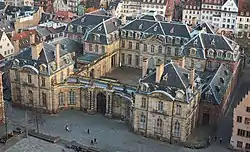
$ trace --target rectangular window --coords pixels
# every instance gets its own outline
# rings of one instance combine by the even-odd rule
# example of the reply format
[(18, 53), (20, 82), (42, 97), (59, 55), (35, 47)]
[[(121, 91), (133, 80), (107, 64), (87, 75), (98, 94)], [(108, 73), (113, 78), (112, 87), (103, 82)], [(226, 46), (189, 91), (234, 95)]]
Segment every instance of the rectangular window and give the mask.
[(175, 56), (179, 56), (179, 49), (177, 48), (175, 48)]
[(243, 144), (243, 142), (239, 141), (237, 141), (237, 146), (238, 148), (242, 148)]
[(91, 53), (92, 49), (92, 44), (89, 44), (89, 50)]
[(16, 69), (15, 72), (15, 79), (16, 81), (20, 81), (20, 75), (18, 71)]
[(167, 55), (169, 55), (170, 57), (171, 53), (171, 47), (168, 47), (167, 50)]
[(136, 58), (135, 62), (136, 66), (139, 66), (139, 55), (136, 55), (135, 58)]
[(242, 117), (241, 116), (237, 116), (237, 122), (240, 123), (242, 122)]
[(130, 53), (128, 56), (128, 64), (131, 65), (132, 63), (132, 55)]
[(144, 44), (144, 52), (147, 52), (147, 46), (148, 45)]
[(121, 63), (124, 64), (125, 64), (125, 54), (123, 52), (121, 55)]
[(245, 148), (246, 149), (250, 149), (250, 143), (246, 143)]
[(250, 138), (250, 131), (246, 131), (246, 137), (249, 138)]
[(181, 115), (181, 105), (177, 105), (176, 110), (176, 115)]
[(132, 42), (129, 42), (129, 49), (132, 49)]
[(143, 97), (142, 100), (141, 106), (142, 108), (146, 108), (146, 98)]
[(42, 77), (42, 81), (41, 85), (44, 86), (45, 86), (45, 79), (46, 78)]
[(125, 48), (125, 41), (122, 41), (122, 48)]
[(158, 103), (158, 111), (163, 111), (163, 103), (164, 102), (160, 101)]
[(207, 67), (210, 68), (212, 68), (211, 61), (208, 61), (207, 63)]
[(28, 83), (32, 83), (32, 79), (31, 75), (28, 74)]
[(246, 110), (246, 112), (250, 112), (250, 107), (247, 107)]
[(42, 93), (42, 105), (46, 107), (47, 103), (47, 101), (46, 94), (44, 93)]
[(136, 43), (136, 50), (140, 50), (139, 49), (140, 44), (138, 43)]
[(62, 82), (64, 80), (63, 75), (63, 70), (60, 74), (60, 81)]
[(248, 125), (250, 124), (250, 118), (245, 118), (245, 119), (244, 123)]
[(245, 134), (245, 130), (239, 129), (238, 128), (237, 135), (239, 136), (243, 136), (244, 138)]

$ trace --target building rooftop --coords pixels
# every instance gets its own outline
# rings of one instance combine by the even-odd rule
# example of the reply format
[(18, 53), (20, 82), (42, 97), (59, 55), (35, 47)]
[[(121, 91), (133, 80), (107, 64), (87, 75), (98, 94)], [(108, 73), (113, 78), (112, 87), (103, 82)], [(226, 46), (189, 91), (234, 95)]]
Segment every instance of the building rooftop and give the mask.
[(91, 63), (95, 61), (99, 58), (101, 57), (101, 55), (89, 53), (88, 53), (84, 54), (84, 55), (77, 58), (77, 60), (81, 62), (82, 63), (86, 63), (87, 64)]

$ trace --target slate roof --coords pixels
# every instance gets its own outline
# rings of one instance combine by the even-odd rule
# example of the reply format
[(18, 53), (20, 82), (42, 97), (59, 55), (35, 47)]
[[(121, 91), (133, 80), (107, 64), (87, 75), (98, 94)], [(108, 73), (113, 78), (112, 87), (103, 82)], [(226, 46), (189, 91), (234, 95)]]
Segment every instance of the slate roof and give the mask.
[(216, 27), (206, 22), (203, 23), (198, 25), (193, 29), (198, 31), (205, 30), (204, 32), (212, 34), (216, 34), (216, 32), (217, 32), (219, 28)]
[(217, 73), (212, 72), (205, 77), (203, 75), (202, 80), (203, 82), (204, 80), (204, 85), (202, 88), (202, 93), (201, 98), (203, 102), (211, 102), (215, 104), (219, 104), (223, 101), (224, 95), (226, 92), (226, 91), (230, 85), (230, 82), (232, 78), (233, 74), (233, 73), (229, 67), (224, 64), (221, 64), (221, 65), (217, 71), (215, 72)]
[(19, 43), (19, 48), (22, 49), (27, 47), (30, 46), (30, 35), (32, 34), (36, 34), (35, 39), (36, 43), (37, 43), (41, 42), (41, 38), (37, 32), (35, 31), (37, 30), (31, 30), (27, 31), (24, 31), (20, 33), (15, 34), (12, 38), (13, 41), (17, 41), (18, 39)]
[(122, 30), (137, 31), (145, 33), (147, 33), (155, 35), (160, 35), (177, 37), (188, 38), (188, 39), (191, 38), (189, 29), (188, 28), (185, 24), (180, 23), (164, 22), (150, 20), (140, 19), (135, 19), (127, 24), (121, 28)]
[(6, 19), (5, 20), (1, 20), (0, 23), (0, 30), (2, 30), (6, 32), (7, 33), (12, 33), (10, 32), (14, 31), (14, 27), (13, 23), (12, 23)]
[[(52, 67), (52, 61), (55, 61), (55, 52), (56, 46), (43, 42), (42, 41), (42, 46), (41, 51), (37, 60), (33, 60), (32, 57), (32, 49), (31, 47), (27, 47), (21, 50), (21, 52), (15, 56), (15, 60), (12, 61), (15, 62), (18, 60), (18, 66), (20, 67), (27, 66), (31, 66), (37, 69), (41, 69), (38, 67), (43, 64), (44, 64), (48, 67), (46, 67), (46, 72), (42, 72), (41, 74), (50, 75), (57, 71), (59, 69), (53, 70)], [(62, 57), (61, 59), (61, 63), (63, 63), (63, 64), (60, 64), (61, 68), (62, 68), (69, 65), (66, 64), (73, 64), (73, 61), (71, 60), (69, 55), (68, 58), (70, 62), (68, 63), (64, 63), (62, 61)], [(65, 55), (67, 54), (67, 51), (66, 51), (61, 48), (60, 49), (60, 57), (61, 57)], [(16, 64), (13, 64), (13, 66), (16, 66)]]
[(39, 35), (43, 37), (47, 37), (47, 36), (51, 35), (51, 33), (46, 27), (44, 28), (38, 27), (36, 30)]
[(55, 44), (60, 43), (63, 50), (64, 50), (70, 53), (76, 52), (77, 54), (81, 53), (83, 49), (83, 45), (80, 43), (76, 41), (69, 38), (63, 38), (61, 39), (57, 39), (57, 40), (50, 43), (50, 44), (57, 45)]
[(22, 16), (26, 14), (24, 13), (30, 11), (37, 12), (39, 8), (37, 7), (26, 6), (18, 7), (20, 6), (15, 6), (7, 5), (6, 9), (5, 10), (5, 14), (8, 15), (12, 16), (13, 18), (15, 17), (15, 13), (19, 12), (20, 13), (19, 16)]
[(5, 2), (0, 2), (0, 10), (2, 10), (6, 7)]

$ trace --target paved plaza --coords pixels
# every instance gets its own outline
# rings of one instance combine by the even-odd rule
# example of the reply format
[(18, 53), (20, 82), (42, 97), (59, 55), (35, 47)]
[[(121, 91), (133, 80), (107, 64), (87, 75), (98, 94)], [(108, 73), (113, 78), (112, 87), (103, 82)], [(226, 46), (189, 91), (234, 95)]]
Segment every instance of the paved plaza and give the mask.
[[(108, 119), (100, 115), (91, 115), (78, 111), (71, 110), (69, 111), (65, 111), (55, 115), (46, 115), (44, 116), (46, 123), (40, 126), (40, 132), (41, 132), (55, 136), (61, 136), (61, 138), (68, 140), (74, 140), (84, 145), (90, 146), (90, 139), (96, 138), (98, 143), (94, 146), (97, 148), (107, 150), (111, 152), (161, 152), (165, 151), (172, 152), (209, 152), (214, 151), (225, 152), (229, 152), (229, 150), (219, 145), (214, 145), (208, 148), (199, 150), (194, 150), (176, 146), (177, 145), (172, 145), (158, 141), (142, 137), (131, 132), (125, 124), (117, 120), (112, 119)], [(24, 124), (24, 111), (19, 109), (9, 108), (10, 113), (9, 118), (9, 123), (17, 123)], [(71, 132), (66, 132), (64, 127), (67, 123), (70, 126)], [(30, 124), (29, 127), (35, 128), (35, 125)], [(87, 129), (90, 128), (90, 134), (87, 134)]]
[(5, 151), (6, 152), (62, 152), (62, 149), (66, 150), (64, 151), (67, 152), (74, 152), (74, 151), (69, 149), (65, 149), (65, 148), (59, 145), (49, 143), (42, 140), (41, 140), (31, 137), (27, 138), (25, 138), (20, 141), (10, 148)]

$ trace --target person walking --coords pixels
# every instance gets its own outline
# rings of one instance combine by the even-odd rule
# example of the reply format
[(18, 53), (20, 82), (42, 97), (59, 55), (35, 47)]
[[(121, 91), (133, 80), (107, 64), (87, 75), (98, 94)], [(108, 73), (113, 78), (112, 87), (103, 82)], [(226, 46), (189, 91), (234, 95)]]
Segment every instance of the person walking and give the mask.
[(95, 137), (94, 139), (94, 143), (97, 144), (97, 141)]
[(91, 145), (95, 144), (94, 143), (92, 139), (91, 141)]
[(220, 144), (222, 144), (222, 138), (220, 138)]
[(88, 128), (87, 133), (90, 134), (90, 129), (89, 130)]

